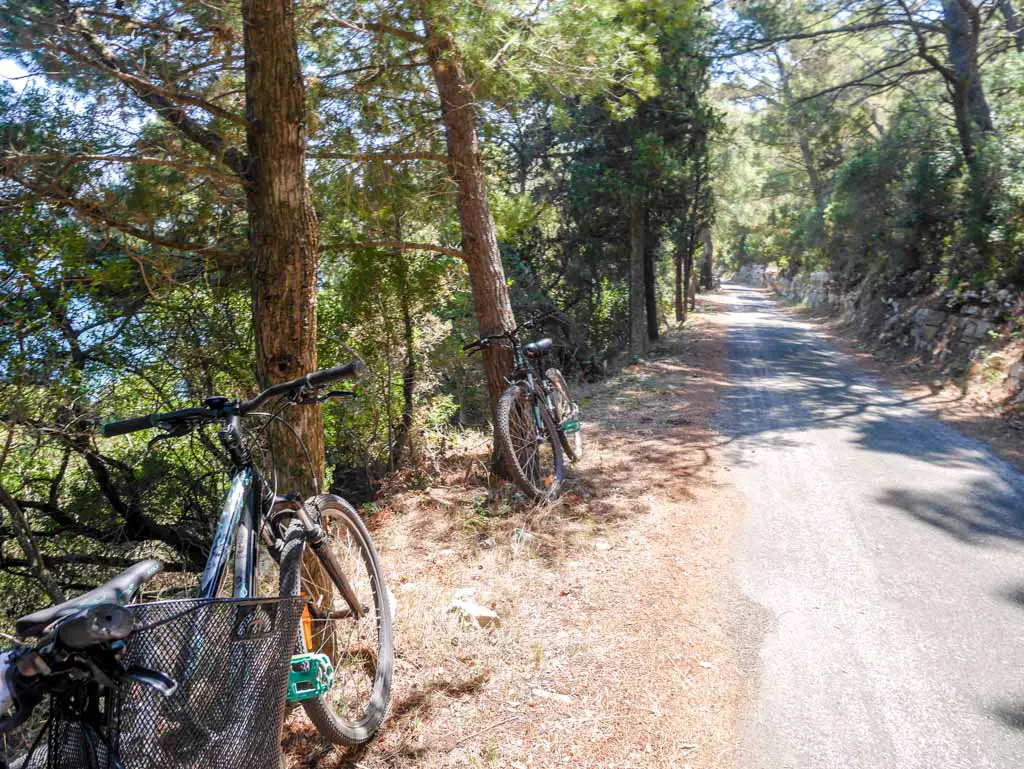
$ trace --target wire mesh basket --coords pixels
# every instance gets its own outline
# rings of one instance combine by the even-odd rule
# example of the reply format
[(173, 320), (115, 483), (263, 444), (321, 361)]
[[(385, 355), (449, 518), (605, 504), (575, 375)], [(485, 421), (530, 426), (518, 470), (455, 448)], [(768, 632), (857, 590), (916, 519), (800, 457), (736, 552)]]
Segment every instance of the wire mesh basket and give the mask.
[(5, 767), (15, 769), (159, 769), (277, 769), (280, 764), (280, 744), (291, 655), (295, 649), (302, 598), (249, 600), (215, 599), (167, 601), (133, 606), (138, 630), (130, 638), (123, 658), (126, 667), (135, 665), (167, 674), (179, 684), (176, 692), (166, 697), (149, 686), (133, 682), (120, 690), (87, 699), (93, 717), (82, 720), (83, 704), (61, 695), (51, 696), (49, 717), (37, 730), (34, 746), (13, 757), (9, 748)]

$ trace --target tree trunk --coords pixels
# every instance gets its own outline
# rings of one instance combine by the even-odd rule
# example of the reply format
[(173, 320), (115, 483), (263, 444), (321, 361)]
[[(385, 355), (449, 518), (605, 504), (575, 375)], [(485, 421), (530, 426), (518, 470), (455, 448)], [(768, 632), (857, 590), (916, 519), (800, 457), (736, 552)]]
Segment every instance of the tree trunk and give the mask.
[[(475, 310), (481, 335), (490, 335), (510, 331), (515, 325), (494, 225), (487, 199), (484, 167), (480, 152), (476, 128), (476, 107), (471, 85), (465, 74), (451, 34), (435, 29), (434, 20), (427, 19), (426, 24), (428, 39), (427, 54), (440, 99), (442, 118), (445, 129), (450, 173), (456, 184), (458, 210), (463, 242), (462, 248), (468, 268)], [(505, 378), (513, 368), (513, 355), (506, 345), (494, 345), (483, 352), (492, 410), (507, 384)]]
[(674, 258), (674, 302), (675, 318), (678, 324), (685, 322), (686, 314), (683, 275), (683, 250), (678, 246)]
[(713, 244), (711, 231), (709, 227), (703, 227), (700, 238), (703, 247), (701, 268), (700, 272), (701, 284), (705, 290), (710, 290), (713, 285)]
[(403, 328), (404, 355), (403, 382), (402, 390), (403, 402), (401, 421), (397, 429), (390, 456), (390, 464), (393, 469), (399, 465), (406, 446), (410, 443), (414, 417), (415, 382), (417, 370), (415, 352), (415, 331), (411, 312), (408, 279), (408, 267), (401, 254), (396, 254), (394, 258), (401, 260), (400, 306)]
[[(289, 0), (242, 0), (245, 53), (245, 83), (250, 163), (246, 191), (249, 218), (250, 270), (258, 380), (265, 387), (317, 369), (316, 283), (318, 266), (318, 227), (305, 172), (305, 97), (303, 77), (297, 51), (293, 3)], [(312, 493), (310, 471), (304, 453), (287, 430), (277, 429), (274, 436), (274, 469), (281, 491)], [(311, 404), (285, 412), (310, 454), (319, 486), (324, 472), (324, 445), (320, 407)]]
[(650, 217), (645, 217), (644, 271), (644, 289), (647, 336), (649, 341), (656, 341), (659, 336), (659, 330), (656, 285), (656, 271), (654, 257), (657, 240), (650, 231), (646, 220)]
[(984, 134), (995, 130), (981, 81), (978, 63), (978, 41), (981, 31), (980, 13), (970, 0), (943, 0), (943, 16), (946, 33), (948, 56), (954, 77), (951, 87), (953, 95), (956, 124), (962, 149), (969, 164), (974, 159), (975, 131)]
[(1003, 16), (1006, 29), (1013, 39), (1017, 51), (1024, 54), (1024, 29), (1011, 0), (997, 0), (997, 4)]
[(647, 349), (647, 338), (645, 316), (645, 214), (643, 206), (637, 201), (631, 203), (630, 228), (630, 335), (629, 339), (630, 351), (633, 355), (643, 355)]
[(815, 202), (818, 217), (823, 219), (825, 207), (827, 203), (825, 189), (820, 176), (806, 130), (800, 113), (793, 108), (794, 98), (790, 84), (789, 71), (777, 49), (772, 49), (779, 77), (782, 92), (789, 117), (788, 121), (793, 132), (797, 138), (802, 159)]

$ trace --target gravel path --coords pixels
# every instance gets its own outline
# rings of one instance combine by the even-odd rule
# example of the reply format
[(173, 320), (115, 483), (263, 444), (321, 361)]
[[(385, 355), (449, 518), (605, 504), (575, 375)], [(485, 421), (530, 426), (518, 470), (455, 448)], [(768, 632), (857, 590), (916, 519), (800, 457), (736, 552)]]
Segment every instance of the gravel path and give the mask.
[(748, 612), (749, 641), (760, 648), (760, 684), (746, 724), (738, 764), (742, 769), (805, 769), (842, 766), (859, 769), (1010, 768), (1024, 765), (1024, 476), (985, 447), (922, 413), (907, 397), (882, 386), (805, 324), (781, 314), (763, 291), (727, 285), (729, 386), (718, 418), (731, 479), (750, 507), (733, 553), (733, 572), (743, 591), (767, 613)]

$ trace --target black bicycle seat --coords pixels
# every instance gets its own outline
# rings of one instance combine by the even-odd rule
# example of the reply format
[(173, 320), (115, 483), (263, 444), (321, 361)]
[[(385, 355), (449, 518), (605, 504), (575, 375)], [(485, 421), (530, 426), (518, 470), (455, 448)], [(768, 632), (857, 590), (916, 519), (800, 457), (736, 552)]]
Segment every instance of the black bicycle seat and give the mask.
[(525, 345), (523, 349), (526, 355), (536, 357), (548, 352), (553, 347), (553, 340), (550, 338), (544, 338), (536, 342)]
[(57, 620), (75, 613), (84, 608), (106, 603), (125, 604), (129, 602), (135, 597), (142, 585), (162, 570), (164, 564), (154, 559), (149, 559), (135, 564), (102, 585), (77, 597), (51, 607), (43, 609), (21, 618), (15, 624), (16, 634), (20, 637), (40, 637), (47, 627)]

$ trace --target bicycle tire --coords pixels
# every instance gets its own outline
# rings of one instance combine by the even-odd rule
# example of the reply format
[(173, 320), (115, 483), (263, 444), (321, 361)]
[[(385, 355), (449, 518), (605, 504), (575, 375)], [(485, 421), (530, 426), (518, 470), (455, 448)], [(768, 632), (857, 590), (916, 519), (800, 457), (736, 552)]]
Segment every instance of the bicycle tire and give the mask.
[[(545, 372), (545, 376), (553, 386), (552, 399), (555, 411), (554, 417), (557, 423), (559, 439), (565, 454), (572, 462), (579, 462), (583, 457), (584, 447), (582, 429), (578, 422), (579, 412), (579, 407), (572, 399), (563, 375), (559, 369), (552, 367)], [(576, 422), (576, 429), (570, 434), (565, 433), (565, 422), (570, 420)]]
[[(328, 545), (340, 531), (330, 531), (341, 525), (357, 549), (359, 558), (366, 572), (367, 583), (357, 583), (350, 569), (346, 569), (346, 576), (361, 599), (369, 599), (372, 603), (360, 600), (364, 609), (372, 609), (372, 615), (356, 621), (351, 618), (312, 619), (311, 626), (318, 627), (314, 632), (326, 635), (329, 629), (332, 640), (327, 652), (335, 666), (335, 683), (327, 693), (301, 703), (307, 715), (323, 737), (332, 743), (352, 746), (364, 744), (373, 738), (388, 714), (394, 662), (394, 654), (391, 607), (378, 556), (366, 527), (350, 504), (338, 496), (323, 493), (307, 504), (316, 511), (328, 535)], [(281, 555), (281, 595), (302, 595), (305, 575), (315, 561), (306, 553), (304, 532), (299, 524), (292, 524), (287, 532)], [(337, 701), (340, 694), (339, 677), (359, 668), (368, 673), (364, 658), (373, 652), (373, 684), (364, 703), (357, 704), (358, 713), (337, 713)], [(372, 621), (377, 630), (376, 649), (370, 650), (349, 644), (347, 650), (339, 650), (336, 645), (338, 623), (355, 624)], [(345, 604), (335, 583), (335, 594), (330, 598), (332, 608)], [(308, 651), (305, 632), (300, 632), (297, 644), (300, 653)], [(346, 698), (343, 707), (352, 703)]]
[[(564, 474), (563, 455), (555, 424), (547, 408), (543, 403), (539, 404), (545, 435), (542, 440), (537, 440), (536, 425), (533, 409), (535, 399), (528, 395), (523, 385), (514, 383), (504, 392), (499, 400), (496, 413), (495, 435), (506, 462), (506, 466), (518, 487), (530, 498), (539, 501), (555, 499), (560, 492)], [(545, 444), (551, 447), (551, 468), (544, 468), (541, 463), (542, 451)], [(537, 448), (533, 453), (537, 460), (532, 463), (527, 452), (531, 443)]]

